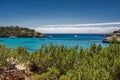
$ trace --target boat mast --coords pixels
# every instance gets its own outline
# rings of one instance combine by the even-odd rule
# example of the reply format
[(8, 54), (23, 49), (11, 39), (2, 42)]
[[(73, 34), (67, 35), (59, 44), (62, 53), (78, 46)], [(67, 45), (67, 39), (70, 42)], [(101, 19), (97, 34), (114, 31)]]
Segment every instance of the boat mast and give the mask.
[(91, 31), (89, 27), (88, 39), (90, 42), (90, 37)]

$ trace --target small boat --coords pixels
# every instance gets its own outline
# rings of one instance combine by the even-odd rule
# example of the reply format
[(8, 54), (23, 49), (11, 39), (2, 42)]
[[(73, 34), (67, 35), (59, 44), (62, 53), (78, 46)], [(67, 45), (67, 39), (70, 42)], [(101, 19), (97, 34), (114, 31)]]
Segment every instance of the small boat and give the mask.
[(41, 33), (40, 38), (44, 38), (46, 36), (42, 34)]
[(51, 34), (49, 37), (48, 35), (48, 38), (52, 38)]
[(79, 36), (75, 35), (74, 34), (74, 38), (77, 38)]
[(18, 38), (15, 36), (11, 36), (8, 38)]

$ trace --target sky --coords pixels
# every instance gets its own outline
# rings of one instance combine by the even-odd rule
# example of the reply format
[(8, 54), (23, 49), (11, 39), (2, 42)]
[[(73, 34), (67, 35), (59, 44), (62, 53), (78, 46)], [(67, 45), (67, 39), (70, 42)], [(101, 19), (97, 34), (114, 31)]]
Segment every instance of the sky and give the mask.
[(40, 32), (45, 33), (86, 33), (90, 30), (94, 33), (106, 33), (110, 32), (114, 30), (120, 29), (120, 0), (0, 0), (0, 26), (20, 26), (25, 27), (32, 28)]

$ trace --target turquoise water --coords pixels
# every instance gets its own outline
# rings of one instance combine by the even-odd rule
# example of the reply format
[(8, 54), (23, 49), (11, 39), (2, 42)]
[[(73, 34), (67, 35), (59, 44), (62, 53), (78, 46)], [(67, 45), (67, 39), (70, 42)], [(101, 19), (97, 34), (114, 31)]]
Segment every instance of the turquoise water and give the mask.
[(80, 47), (87, 48), (89, 48), (91, 44), (92, 43), (96, 43), (97, 45), (100, 44), (104, 47), (108, 46), (110, 44), (104, 43), (102, 41), (104, 38), (105, 37), (100, 35), (94, 34), (89, 35), (87, 34), (76, 34), (77, 36), (77, 38), (74, 37), (75, 34), (48, 34), (47, 33), (46, 38), (0, 38), (0, 43), (4, 44), (8, 47), (12, 47), (15, 48), (19, 46), (23, 46), (24, 47), (29, 51), (31, 52), (35, 50), (40, 48), (43, 44), (46, 45), (55, 44), (53, 45), (57, 45), (61, 46), (59, 45), (64, 45), (68, 47), (68, 48), (73, 47), (77, 45)]

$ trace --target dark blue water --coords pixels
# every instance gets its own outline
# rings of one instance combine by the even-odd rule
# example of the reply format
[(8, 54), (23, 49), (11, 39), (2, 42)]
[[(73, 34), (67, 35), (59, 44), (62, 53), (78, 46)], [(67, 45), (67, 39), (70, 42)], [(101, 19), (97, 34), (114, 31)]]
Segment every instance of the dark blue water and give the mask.
[[(69, 48), (73, 47), (77, 45), (80, 47), (87, 48), (89, 48), (91, 44), (92, 43), (96, 43), (97, 45), (100, 44), (104, 47), (108, 46), (110, 44), (104, 43), (102, 41), (105, 37), (98, 34), (89, 34), (91, 35), (85, 34), (46, 34), (46, 37), (44, 38), (0, 38), (0, 43), (4, 44), (8, 47), (12, 47), (15, 48), (19, 46), (22, 46), (29, 50), (31, 52), (35, 50), (40, 48), (44, 43), (44, 45), (48, 45), (52, 44), (60, 46), (63, 45), (68, 47)], [(77, 37), (74, 36), (76, 35)]]

